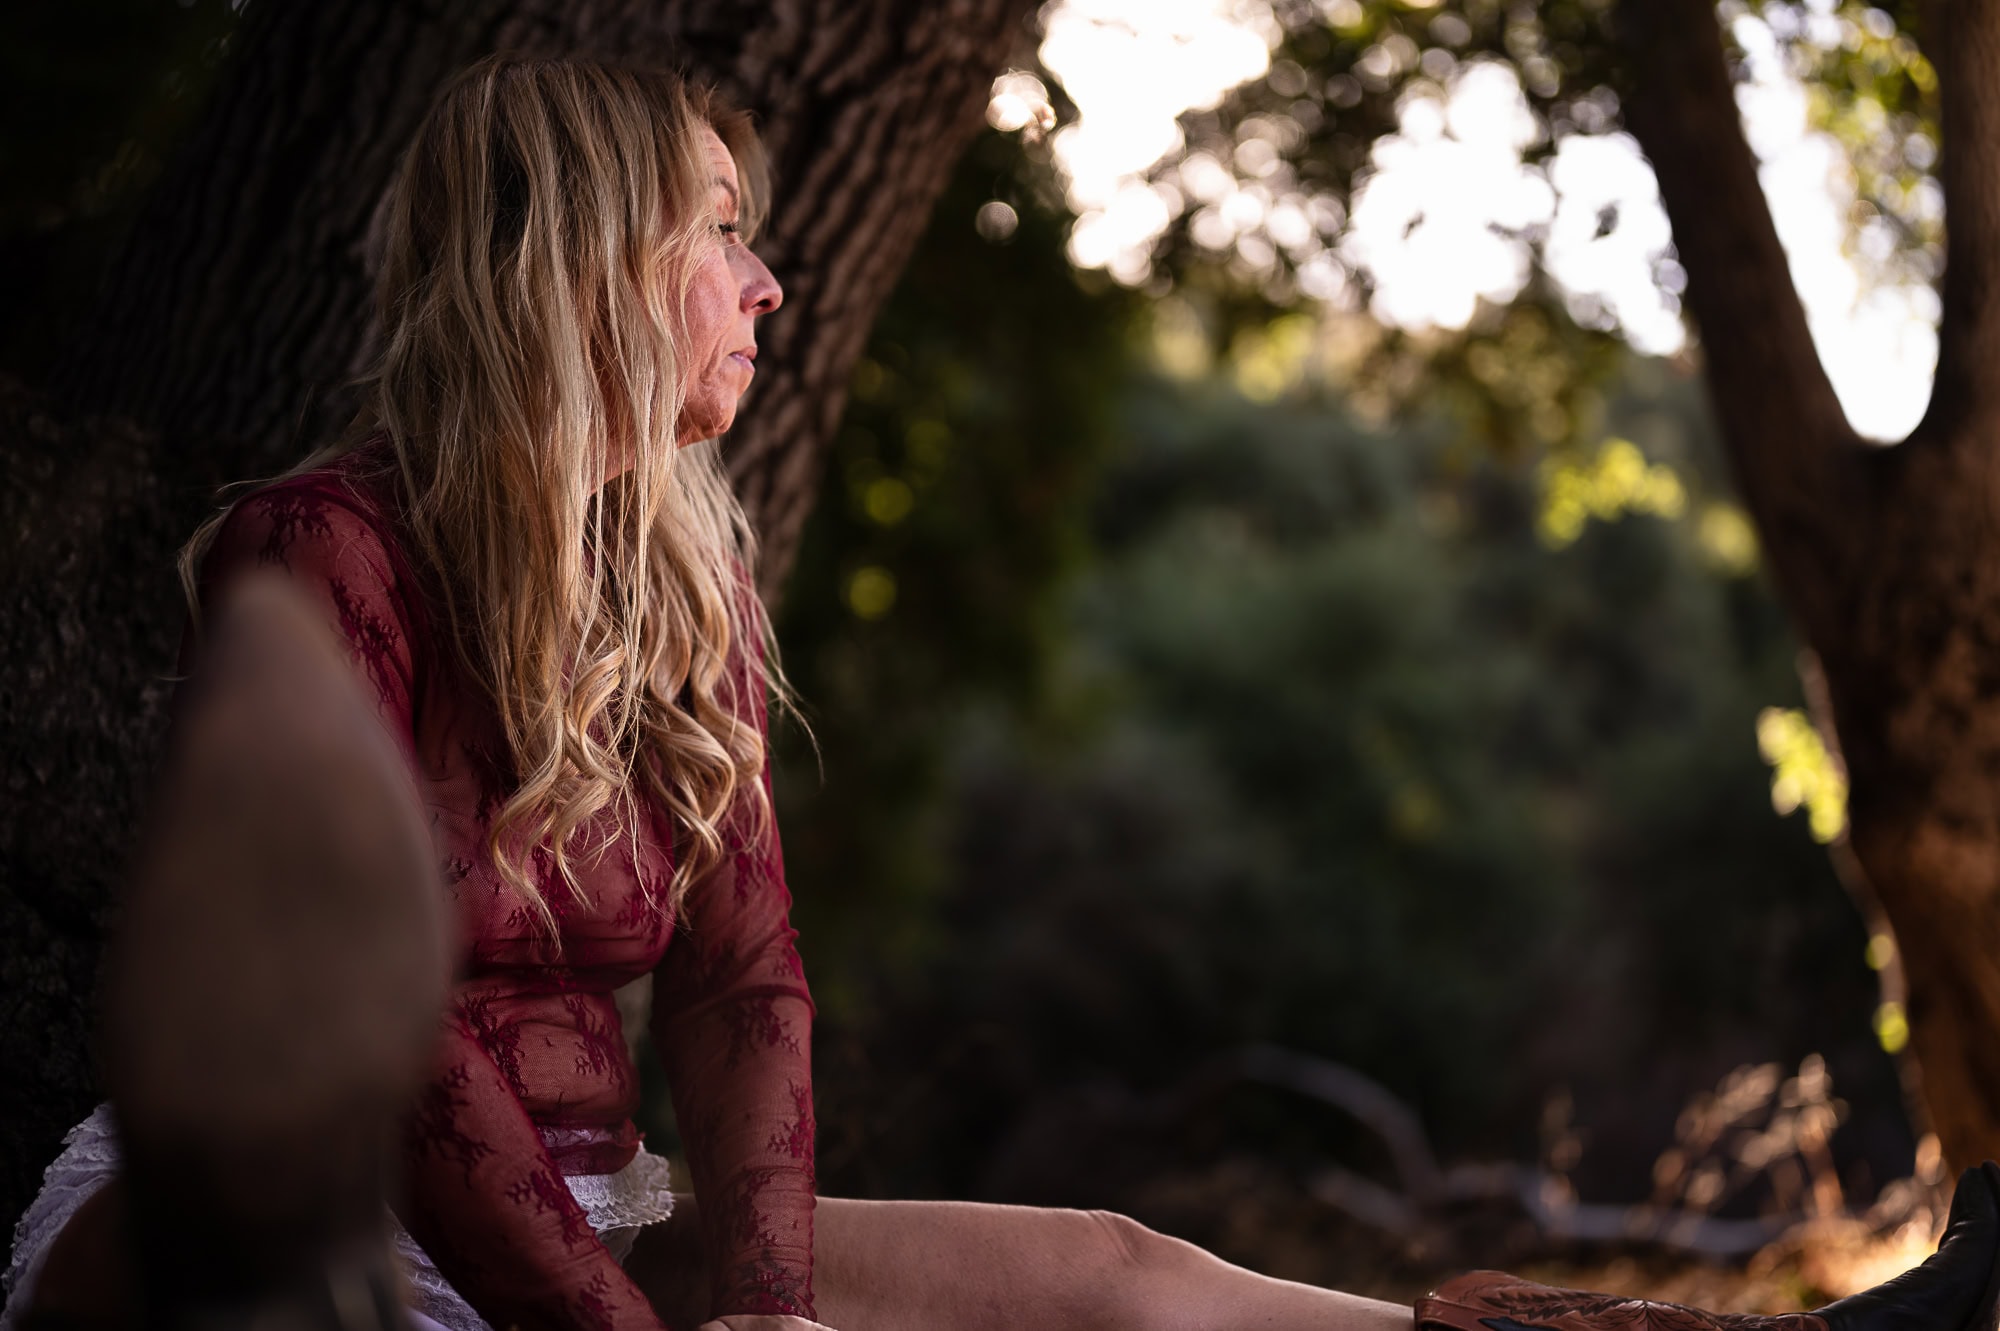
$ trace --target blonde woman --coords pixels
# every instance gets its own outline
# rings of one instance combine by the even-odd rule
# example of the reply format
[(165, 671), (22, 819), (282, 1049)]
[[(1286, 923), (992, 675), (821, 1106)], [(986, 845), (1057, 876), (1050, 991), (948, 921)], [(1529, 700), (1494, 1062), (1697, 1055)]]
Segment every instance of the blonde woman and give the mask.
[[(459, 937), (441, 1037), (422, 1034), (422, 1086), (405, 1118), (396, 1216), (411, 1320), (454, 1328), (995, 1328), (1277, 1328), (1406, 1331), (1411, 1310), (1257, 1276), (1113, 1215), (947, 1203), (815, 1200), (810, 1065), (812, 1007), (794, 944), (767, 776), (765, 702), (784, 690), (750, 574), (755, 547), (714, 449), (757, 369), (756, 324), (783, 296), (748, 244), (766, 203), (761, 157), (746, 118), (674, 78), (577, 62), (491, 59), (454, 82), (422, 126), (390, 197), (381, 305), (385, 350), (351, 441), (241, 498), (193, 541), (186, 566), (197, 618), (271, 576), (345, 647), (346, 669), (415, 784), (415, 798), (327, 727), (220, 723), (230, 698), (333, 697), (308, 648), (284, 648), (283, 607), (238, 613), (197, 657), (194, 737), (170, 781), (189, 787), (231, 753), (266, 752), (276, 778), (339, 767), (361, 793), (303, 832), (326, 890), (298, 901), (364, 923), (355, 945), (290, 941), (304, 971), (326, 961), (361, 1019), (307, 1011), (303, 1029), (345, 1050), (425, 1009), (420, 946), (389, 955), (424, 924), (408, 897), (442, 900)], [(160, 939), (176, 918), (143, 892), (132, 921), (140, 955), (114, 994), (112, 1054), (137, 1227), (110, 1221), (120, 1135), (103, 1113), (80, 1127), (16, 1242), (14, 1309), (66, 1326), (130, 1320), (134, 1283), (179, 1289), (180, 1308), (223, 1304), (227, 1276), (195, 1281), (206, 1227), (256, 1204), (190, 1196), (176, 1239), (173, 1197), (146, 1152), (176, 1111), (199, 1137), (200, 1094), (253, 1096), (257, 1080), (192, 1082), (171, 1113), (172, 1061), (151, 1051), (211, 1022), (225, 1053), (257, 1014), (239, 962), (207, 1017), (163, 1014), (145, 997), (201, 987), (207, 975)], [(1974, 1173), (1961, 1188), (1956, 1228), (1912, 1288), (1823, 1311), (1821, 1331), (1988, 1331), (1997, 1222), (1992, 1178)], [(1477, 1331), (1714, 1319), (1480, 1277), (1420, 1306), (1422, 1322)], [(650, 973), (656, 986), (651, 1033), (673, 1084), (693, 1197), (677, 1195), (630, 1121), (639, 1094), (613, 991)], [(265, 835), (246, 814), (203, 843), (221, 870), (186, 874), (188, 900), (255, 912), (278, 886), (230, 848)], [(403, 1317), (374, 1277), (352, 1298), (330, 1276), (324, 1298), (286, 1305), (295, 1324), (372, 1325)], [(329, 827), (402, 826), (370, 870)], [(290, 1195), (351, 1212), (367, 1194), (287, 1177)], [(240, 1166), (248, 1129), (216, 1130), (206, 1180)], [(366, 1163), (367, 1131), (331, 1123), (292, 1142), (324, 1141)], [(398, 869), (394, 845), (428, 841)], [(395, 1054), (329, 1057), (331, 1068)]]

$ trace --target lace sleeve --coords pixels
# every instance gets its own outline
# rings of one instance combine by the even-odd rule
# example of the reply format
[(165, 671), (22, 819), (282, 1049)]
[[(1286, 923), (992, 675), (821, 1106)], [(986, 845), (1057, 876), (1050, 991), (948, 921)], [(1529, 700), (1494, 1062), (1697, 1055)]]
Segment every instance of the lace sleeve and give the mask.
[[(373, 525), (354, 505), (343, 501), (337, 484), (306, 476), (276, 484), (239, 502), (218, 530), (201, 567), (198, 591), (204, 606), (212, 605), (232, 581), (262, 569), (283, 573), (348, 648), (356, 668), (374, 696), (381, 719), (409, 761), (414, 762), (413, 715), (415, 684), (408, 604), (397, 561)], [(185, 658), (199, 651), (197, 640), (191, 639)]]
[[(653, 1036), (669, 1078), (702, 1219), (712, 1282), (710, 1316), (762, 1313), (813, 1317), (814, 1126), (810, 1061), (812, 1006), (789, 922), (790, 897), (773, 819), (751, 818), (745, 801), (725, 827), (728, 854), (687, 893), (682, 929), (656, 973)], [(754, 708), (757, 724), (764, 726), (762, 702)], [(768, 765), (762, 779), (767, 800), (770, 786)]]
[[(436, 1071), (406, 1125), (405, 1180), (397, 1212), (445, 1277), (495, 1327), (585, 1328), (589, 1331), (659, 1331), (660, 1321), (645, 1297), (597, 1237), (548, 1154), (509, 1077), (477, 1038), (478, 1003), (461, 986), (443, 1025)], [(368, 511), (335, 479), (309, 473), (263, 490), (239, 503), (220, 529), (202, 568), (202, 597), (211, 601), (230, 581), (261, 568), (284, 572), (347, 644), (359, 673), (373, 689), (380, 716), (414, 765), (415, 711), (423, 639), (414, 590), (405, 586), (401, 556)]]
[(659, 1331), (661, 1322), (646, 1297), (600, 1240), (546, 1150), (504, 1071), (480, 1043), (463, 999), (447, 1015), (436, 1076), (423, 1092), (406, 1128), (406, 1201), (397, 1209), (408, 1229), (453, 1287), (493, 1327), (585, 1328), (589, 1331)]

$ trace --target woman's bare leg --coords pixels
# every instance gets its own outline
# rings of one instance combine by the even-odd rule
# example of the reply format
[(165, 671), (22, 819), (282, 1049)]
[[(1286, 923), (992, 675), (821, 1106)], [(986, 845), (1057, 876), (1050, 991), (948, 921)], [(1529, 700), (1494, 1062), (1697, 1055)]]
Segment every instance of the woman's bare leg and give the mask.
[[(950, 1202), (881, 1202), (821, 1199), (816, 1213), (814, 1287), (820, 1320), (838, 1331), (1014, 1331), (1022, 1327), (1071, 1331), (1411, 1331), (1409, 1308), (1258, 1275), (1111, 1213)], [(643, 1234), (627, 1265), (671, 1324), (698, 1322), (706, 1309), (693, 1204), (689, 1202), (667, 1223)]]

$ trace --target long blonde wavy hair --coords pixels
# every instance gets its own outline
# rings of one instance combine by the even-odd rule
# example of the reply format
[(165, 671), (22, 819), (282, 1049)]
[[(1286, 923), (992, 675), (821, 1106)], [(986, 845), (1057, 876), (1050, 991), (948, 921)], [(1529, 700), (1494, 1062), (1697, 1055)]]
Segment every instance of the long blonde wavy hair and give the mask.
[[(495, 705), (519, 785), (492, 822), (487, 844), (498, 869), (554, 932), (555, 913), (527, 866), (544, 847), (568, 890), (576, 890), (575, 856), (603, 854), (618, 835), (592, 843), (587, 826), (609, 807), (620, 829), (636, 828), (638, 794), (651, 794), (684, 831), (666, 904), (676, 911), (689, 883), (724, 854), (732, 817), (771, 818), (763, 783), (764, 741), (751, 709), (789, 696), (751, 576), (757, 544), (711, 442), (677, 446), (686, 389), (682, 310), (695, 270), (719, 234), (703, 126), (713, 127), (737, 161), (743, 239), (753, 237), (768, 199), (766, 163), (748, 118), (704, 87), (663, 72), (500, 56), (477, 63), (445, 88), (419, 130), (388, 196), (379, 296), (383, 346), (353, 430), (295, 470), (316, 467), (381, 436), (393, 451), (412, 556), (433, 575), (462, 664)], [(216, 515), (182, 554), (191, 598), (195, 568), (223, 515)]]

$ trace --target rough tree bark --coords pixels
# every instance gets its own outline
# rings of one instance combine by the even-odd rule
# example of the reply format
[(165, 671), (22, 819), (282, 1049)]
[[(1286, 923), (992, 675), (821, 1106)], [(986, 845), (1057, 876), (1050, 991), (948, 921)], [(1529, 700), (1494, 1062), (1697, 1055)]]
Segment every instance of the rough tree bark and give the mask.
[(0, 380), (0, 638), (13, 645), (0, 677), (0, 741), (7, 808), (0, 853), (0, 1218), (19, 1214), (62, 1133), (94, 1100), (85, 1014), (101, 937), (159, 733), (181, 615), (170, 559), (220, 483), (281, 469), (343, 412), (342, 387), (368, 355), (370, 223), (396, 157), (436, 88), (454, 71), (492, 49), (667, 63), (713, 80), (760, 117), (779, 190), (762, 252), (788, 289), (785, 307), (764, 330), (759, 383), (729, 446), (740, 487), (766, 541), (766, 592), (783, 576), (814, 494), (817, 464), (842, 406), (847, 375), (956, 158), (977, 128), (990, 80), (1028, 41), (1033, 0), (469, 0), (419, 6), (388, 0), (252, 5), (233, 67), (109, 273), (101, 306), (46, 398)]
[(1949, 221), (1938, 373), (1926, 415), (1907, 440), (1888, 448), (1860, 441), (1844, 418), (1816, 355), (1739, 123), (1712, 0), (1623, 0), (1617, 16), (1630, 76), (1625, 118), (1656, 169), (1701, 340), (1715, 411), (1774, 576), (1822, 670), (1850, 786), (1850, 842), (1894, 930), (1907, 973), (1912, 1043), (1943, 1150), (1959, 1166), (2000, 1155), (2000, 788), (2000, 480), (1994, 447), (2000, 436), (2000, 205), (2000, 100), (1989, 75), (2000, 66), (2000, 0), (1960, 0), (1934, 10), (1943, 30), (1926, 34), (1926, 49), (1938, 53), (1943, 119), (1941, 175)]

